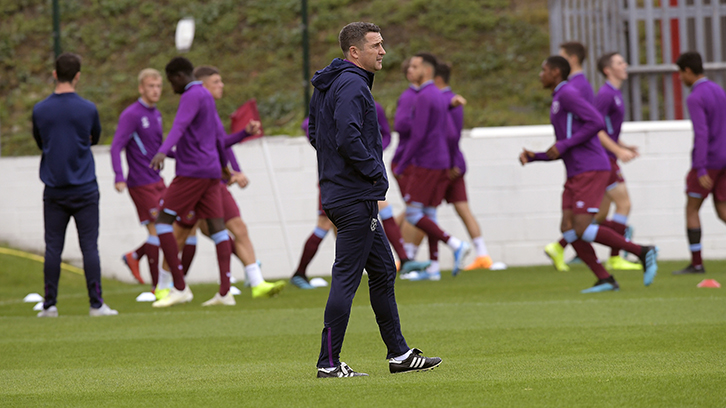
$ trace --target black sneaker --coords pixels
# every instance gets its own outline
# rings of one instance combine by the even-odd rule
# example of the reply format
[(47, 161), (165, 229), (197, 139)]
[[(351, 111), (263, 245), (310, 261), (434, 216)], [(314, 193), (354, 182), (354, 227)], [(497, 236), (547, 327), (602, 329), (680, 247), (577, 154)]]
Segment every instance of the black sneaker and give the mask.
[(365, 376), (369, 374), (356, 372), (352, 369), (345, 363), (341, 362), (339, 366), (333, 369), (318, 368), (317, 374), (317, 378), (337, 378), (348, 377)]
[(701, 274), (705, 274), (705, 269), (703, 265), (697, 266), (692, 265), (694, 264), (689, 264), (687, 267), (681, 270), (675, 271), (671, 274), (676, 275)]
[(442, 360), (441, 358), (437, 357), (428, 358), (421, 355), (422, 351), (414, 347), (409, 357), (402, 361), (398, 361), (394, 359), (389, 359), (389, 368), (391, 373), (396, 373), (431, 370), (441, 364)]

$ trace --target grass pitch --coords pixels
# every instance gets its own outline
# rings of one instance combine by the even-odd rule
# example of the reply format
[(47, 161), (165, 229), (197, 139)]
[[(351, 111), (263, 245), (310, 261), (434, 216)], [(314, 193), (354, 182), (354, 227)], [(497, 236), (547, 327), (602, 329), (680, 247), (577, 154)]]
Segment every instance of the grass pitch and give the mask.
[[(455, 279), (446, 274), (440, 282), (397, 282), (397, 294), (403, 329), (409, 345), (445, 359), (441, 366), (431, 372), (389, 375), (383, 345), (369, 304), (365, 278), (356, 298), (341, 358), (355, 369), (369, 373), (371, 377), (347, 379), (315, 379), (315, 368), (328, 289), (304, 291), (290, 286), (276, 299), (253, 300), (244, 288), (236, 307), (201, 308), (200, 303), (212, 297), (217, 285), (193, 285), (193, 303), (160, 310), (133, 300), (145, 287), (104, 280), (104, 299), (121, 314), (115, 317), (89, 318), (84, 277), (65, 271), (61, 277), (58, 319), (40, 319), (22, 299), (28, 292), (42, 292), (42, 264), (0, 254), (0, 407), (68, 406), (141, 407), (233, 406), (278, 407), (726, 407), (726, 289), (696, 289), (703, 276), (670, 276), (670, 271), (684, 264), (664, 262), (652, 287), (642, 287), (642, 274), (631, 272), (614, 273), (622, 288), (620, 292), (583, 295), (578, 291), (593, 284), (595, 278), (581, 266), (562, 274), (549, 267), (514, 268), (497, 272), (486, 271), (464, 272)], [(706, 262), (709, 277), (726, 285), (726, 262)]]

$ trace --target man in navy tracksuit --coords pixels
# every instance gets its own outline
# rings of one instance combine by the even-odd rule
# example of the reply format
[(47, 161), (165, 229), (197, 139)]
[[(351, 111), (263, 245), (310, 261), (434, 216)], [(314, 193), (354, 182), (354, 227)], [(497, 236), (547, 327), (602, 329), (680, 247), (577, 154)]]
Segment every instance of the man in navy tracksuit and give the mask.
[(119, 314), (104, 303), (102, 296), (100, 263), (97, 243), (99, 231), (99, 192), (96, 179), (94, 159), (90, 147), (98, 143), (101, 131), (99, 116), (95, 105), (77, 95), (75, 89), (80, 77), (81, 61), (79, 55), (64, 53), (57, 58), (53, 75), (57, 82), (54, 93), (34, 106), (32, 118), (33, 134), (38, 146), (42, 151), (39, 176), (45, 185), (44, 193), (45, 255), (44, 269), (45, 295), (43, 310), (38, 313), (38, 317), (58, 317), (58, 311), (56, 305), (61, 259), (68, 222), (73, 216), (77, 227), (90, 303), (89, 315), (94, 316), (105, 316)]
[(335, 262), (332, 269), (332, 284), (325, 312), (321, 349), (317, 365), (319, 378), (364, 376), (368, 374), (356, 372), (339, 359), (353, 299), (365, 267), (369, 277), (370, 299), (382, 337), (388, 349), (389, 368), (391, 372), (426, 370), (437, 367), (442, 359), (421, 357), (421, 350), (409, 348), (401, 332), (394, 290), (396, 268), (389, 244), (378, 223), (378, 201), (385, 200), (388, 184), (385, 166), (382, 159), (382, 148), (375, 104), (370, 90), (374, 76), (373, 72), (381, 69), (382, 58), (385, 53), (379, 27), (370, 23), (355, 22), (345, 26), (340, 32), (339, 41), (346, 60), (336, 59), (326, 68), (316, 73), (312, 80), (315, 90), (310, 103), (309, 130), (311, 144), (317, 150), (319, 181), (323, 209), (338, 230)]

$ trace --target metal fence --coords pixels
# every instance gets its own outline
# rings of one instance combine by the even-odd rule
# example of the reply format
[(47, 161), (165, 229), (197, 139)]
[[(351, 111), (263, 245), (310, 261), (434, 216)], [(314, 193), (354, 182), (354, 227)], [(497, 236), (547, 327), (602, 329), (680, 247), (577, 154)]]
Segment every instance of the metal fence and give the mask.
[(625, 57), (629, 64), (629, 79), (623, 87), (624, 98), (629, 101), (625, 119), (638, 121), (643, 120), (682, 119), (688, 116), (683, 102), (688, 90), (681, 85), (674, 62), (682, 52), (694, 50), (702, 54), (707, 76), (724, 87), (726, 81), (726, 0), (549, 0), (550, 40), (552, 54), (557, 53), (561, 43), (567, 41), (579, 41), (586, 45), (588, 53), (584, 66), (586, 75), (597, 88), (605, 81), (596, 70), (597, 57), (608, 52), (616, 51)]

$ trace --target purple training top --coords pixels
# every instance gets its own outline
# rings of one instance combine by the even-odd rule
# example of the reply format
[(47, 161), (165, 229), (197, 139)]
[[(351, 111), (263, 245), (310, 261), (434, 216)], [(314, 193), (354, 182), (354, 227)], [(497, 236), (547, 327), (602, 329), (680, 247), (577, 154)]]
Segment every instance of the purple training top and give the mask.
[[(554, 90), (550, 116), (557, 141), (555, 145), (566, 167), (567, 177), (571, 178), (579, 174), (590, 171), (609, 171), (611, 167), (608, 157), (597, 136), (598, 132), (604, 129), (604, 123), (601, 116), (591, 104), (585, 103), (584, 99), (575, 88), (569, 85), (568, 81), (563, 81)], [(545, 153), (536, 153), (534, 161), (549, 160)]]
[(567, 80), (568, 83), (577, 90), (582, 97), (590, 104), (594, 104), (594, 94), (593, 89), (583, 72), (578, 72), (578, 73), (570, 75)]
[(448, 169), (452, 167), (453, 163), (447, 139), (453, 127), (449, 113), (449, 101), (444, 97), (439, 89), (434, 85), (433, 80), (423, 84), (414, 100), (410, 138), (402, 154), (395, 170), (395, 174), (402, 174), (408, 166), (412, 164), (426, 169)]
[(720, 86), (705, 78), (701, 78), (693, 84), (691, 93), (686, 100), (694, 131), (694, 144), (692, 152), (692, 169), (696, 170), (699, 177), (707, 174), (707, 169), (726, 169), (726, 94)]
[(390, 126), (384, 110), (382, 106), (377, 102), (375, 102), (376, 109), (377, 113), (378, 122), (382, 139), (382, 149), (384, 150), (390, 145), (391, 139), (391, 135)]
[[(449, 135), (448, 141), (450, 152), (452, 156), (453, 166), (458, 168), (463, 175), (466, 171), (466, 164), (464, 156), (459, 145), (463, 128), (464, 112), (463, 106), (448, 109), (451, 118), (452, 130)], [(447, 101), (450, 101), (456, 94), (452, 91), (450, 87), (442, 88), (442, 93)]]
[(394, 130), (399, 134), (399, 141), (396, 150), (392, 159), (392, 164), (396, 164), (399, 163), (410, 137), (411, 126), (412, 122), (413, 104), (419, 88), (411, 85), (400, 95), (397, 105), (396, 112), (394, 118)]
[[(155, 107), (145, 104), (141, 98), (128, 107), (121, 113), (110, 151), (112, 165), (115, 175), (115, 182), (126, 182), (128, 187), (134, 187), (146, 185), (158, 182), (161, 178), (158, 171), (152, 169), (148, 166), (152, 158), (162, 144), (163, 134), (161, 113)], [(124, 178), (120, 152), (125, 149), (128, 168), (128, 177)]]
[[(613, 141), (618, 142), (622, 124), (624, 120), (625, 110), (621, 91), (613, 86), (610, 82), (606, 82), (600, 89), (595, 99), (595, 107), (602, 116), (605, 122), (605, 130)], [(616, 159), (615, 153), (606, 150), (606, 152), (611, 158)]]
[(188, 84), (180, 99), (178, 110), (171, 130), (158, 152), (168, 155), (172, 148), (176, 145), (176, 175), (195, 178), (206, 178), (217, 179), (221, 178), (221, 170), (222, 164), (227, 162), (224, 146), (225, 134), (220, 134), (218, 126), (219, 119), (214, 99), (210, 93), (202, 86), (200, 81), (195, 81)]

